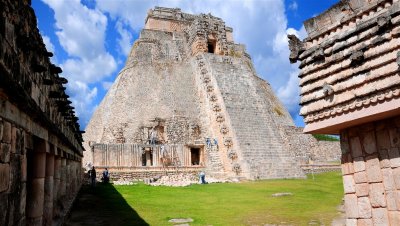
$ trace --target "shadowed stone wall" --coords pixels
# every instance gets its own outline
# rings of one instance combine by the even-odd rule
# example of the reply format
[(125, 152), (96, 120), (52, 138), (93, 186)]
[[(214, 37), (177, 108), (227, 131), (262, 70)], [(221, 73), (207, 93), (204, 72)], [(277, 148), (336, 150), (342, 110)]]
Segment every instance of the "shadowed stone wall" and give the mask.
[(5, 1), (0, 2), (1, 15), (0, 20), (0, 225), (57, 225), (61, 222), (80, 187), (82, 179), (81, 172), (81, 159), (83, 155), (82, 139), (78, 123), (63, 86), (68, 80), (58, 75), (63, 71), (49, 61), (52, 54), (47, 51), (37, 28), (37, 20), (29, 1)]

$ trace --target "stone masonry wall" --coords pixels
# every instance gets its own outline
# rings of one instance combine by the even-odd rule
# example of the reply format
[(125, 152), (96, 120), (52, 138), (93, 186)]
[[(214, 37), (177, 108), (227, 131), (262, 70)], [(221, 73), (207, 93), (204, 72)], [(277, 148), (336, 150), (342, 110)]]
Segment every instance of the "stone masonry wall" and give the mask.
[(280, 131), (287, 148), (292, 152), (297, 160), (302, 164), (322, 164), (331, 162), (339, 162), (341, 158), (340, 143), (339, 141), (320, 141), (315, 138), (311, 135), (303, 133), (303, 128), (291, 126), (286, 126), (284, 127), (280, 127)]
[(37, 27), (37, 19), (29, 1), (21, 1), (5, 0), (0, 2), (0, 170), (0, 225), (4, 226), (13, 225), (53, 225), (60, 224), (81, 185), (81, 159), (83, 155), (82, 138), (77, 118), (63, 85), (69, 81), (59, 75), (63, 70), (51, 63), (49, 58), (54, 54), (47, 51)]
[(342, 168), (345, 198), (345, 206), (348, 226), (357, 225), (400, 225), (400, 123), (400, 117), (397, 117), (389, 119), (366, 124), (341, 131), (341, 145), (343, 154), (342, 159)]

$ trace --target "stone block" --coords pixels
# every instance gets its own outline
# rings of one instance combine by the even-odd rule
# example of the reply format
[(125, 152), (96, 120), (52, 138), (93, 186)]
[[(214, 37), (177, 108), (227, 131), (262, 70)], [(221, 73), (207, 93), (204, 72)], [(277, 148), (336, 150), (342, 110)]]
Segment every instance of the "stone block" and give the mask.
[(26, 187), (26, 183), (21, 183), (20, 190), (20, 195), (19, 202), (20, 200), (19, 211), (19, 215), (21, 216), (25, 216), (26, 206), (26, 198), (27, 192)]
[(382, 183), (374, 183), (369, 185), (369, 194), (370, 200), (372, 207), (386, 207), (385, 191)]
[(33, 140), (31, 134), (27, 133), (25, 133), (24, 139), (25, 149), (33, 149)]
[(383, 130), (377, 132), (376, 135), (377, 139), (378, 149), (389, 149), (391, 146), (389, 133), (387, 129), (383, 129)]
[(395, 190), (395, 184), (393, 176), (392, 169), (390, 168), (384, 168), (383, 170), (382, 168), (383, 183), (386, 191), (391, 190)]
[(16, 148), (17, 132), (17, 128), (14, 126), (12, 126), (11, 133), (11, 153), (16, 153)]
[(355, 183), (353, 177), (353, 175), (344, 175), (343, 177), (343, 181), (344, 191), (346, 194), (353, 193), (355, 193), (356, 192), (355, 187)]
[(377, 152), (375, 137), (375, 135), (374, 131), (370, 131), (363, 134), (362, 142), (363, 144), (364, 151), (368, 154), (372, 154), (376, 152)]
[(391, 147), (399, 147), (400, 145), (400, 132), (398, 128), (391, 128), (393, 129), (389, 129), (389, 133), (390, 137)]
[(396, 200), (397, 196), (396, 191), (386, 191), (386, 195), (387, 209), (392, 211), (397, 210), (398, 210)]
[(0, 162), (7, 163), (10, 161), (11, 144), (5, 143), (1, 143), (0, 146)]
[(372, 217), (371, 212), (371, 205), (370, 201), (368, 197), (360, 197), (362, 198), (358, 198), (358, 202), (359, 216), (357, 217), (361, 218), (368, 219)]
[(36, 152), (38, 153), (34, 153), (33, 160), (33, 167), (32, 176), (35, 178), (43, 178), (45, 177), (46, 161), (46, 153), (44, 152)]
[(37, 178), (32, 180), (31, 196), (30, 200), (31, 201), (27, 203), (26, 214), (28, 218), (33, 218), (42, 217), (43, 213), (44, 203), (44, 183), (45, 179), (43, 178)]
[(346, 226), (357, 226), (357, 219), (346, 219)]
[(354, 173), (354, 180), (356, 184), (364, 183), (368, 182), (367, 175), (366, 177), (366, 172), (364, 171), (362, 172)]
[(357, 226), (373, 226), (373, 222), (371, 217), (370, 219), (358, 219), (357, 222)]
[(362, 149), (359, 137), (354, 137), (350, 138), (350, 146), (353, 159), (354, 158), (359, 157), (363, 155), (362, 153)]
[(0, 225), (6, 225), (7, 223), (7, 215), (6, 217), (8, 210), (8, 203), (9, 195), (3, 193), (1, 194), (0, 192), (0, 204), (1, 202), (0, 209)]
[(388, 211), (388, 213), (390, 225), (400, 225), (400, 211)]
[(345, 206), (346, 214), (347, 218), (358, 218), (358, 199), (356, 195), (354, 194), (345, 194)]
[(3, 135), (1, 141), (1, 142), (10, 144), (11, 142), (11, 123), (7, 122), (8, 121), (3, 121), (3, 133), (2, 131)]
[(21, 173), (21, 182), (25, 182), (27, 179), (27, 159), (26, 155), (21, 155), (20, 157), (20, 161), (21, 167), (20, 165)]
[(372, 217), (374, 225), (383, 225), (381, 226), (389, 225), (388, 212), (386, 208), (373, 208), (372, 211)]
[(356, 190), (356, 194), (358, 197), (367, 196), (369, 195), (369, 184), (367, 183), (363, 183), (359, 184), (356, 184), (355, 186)]
[(394, 168), (392, 172), (393, 173), (393, 177), (395, 184), (396, 189), (400, 190), (400, 167), (396, 168)]
[(380, 163), (377, 157), (378, 156), (368, 156), (366, 159), (366, 170), (368, 181), (369, 183), (380, 182), (382, 181), (382, 175), (380, 165)]
[(2, 192), (8, 190), (10, 182), (10, 165), (8, 164), (4, 164), (0, 163), (0, 192)]
[(4, 122), (2, 118), (0, 116), (0, 143), (2, 141), (3, 133), (4, 126)]
[(342, 155), (342, 165), (341, 163), (342, 173), (344, 175), (352, 174), (354, 173), (354, 169), (352, 159), (350, 152), (349, 154)]
[(392, 148), (388, 150), (389, 160), (390, 161), (390, 165), (392, 168), (399, 167), (400, 167), (400, 156), (399, 149), (397, 148)]
[(379, 152), (379, 156), (381, 168), (390, 168), (390, 162), (388, 152), (386, 149), (380, 149)]
[(353, 164), (354, 168), (354, 172), (358, 172), (366, 170), (365, 169), (365, 162), (363, 157), (356, 157), (358, 158), (354, 158)]

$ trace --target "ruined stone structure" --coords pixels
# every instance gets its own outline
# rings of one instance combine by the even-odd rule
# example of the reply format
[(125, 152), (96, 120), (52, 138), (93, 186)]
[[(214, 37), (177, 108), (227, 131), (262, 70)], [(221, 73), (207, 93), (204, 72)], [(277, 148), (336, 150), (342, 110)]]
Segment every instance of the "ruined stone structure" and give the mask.
[(125, 172), (122, 177), (127, 176), (127, 172), (138, 177), (146, 177), (177, 170), (196, 173), (199, 169), (205, 169), (208, 175), (216, 177), (243, 177), (251, 179), (266, 178), (287, 178), (304, 176), (292, 151), (297, 148), (288, 146), (283, 136), (287, 127), (295, 127), (290, 115), (274, 94), (269, 84), (257, 76), (252, 64), (250, 56), (246, 53), (244, 45), (233, 43), (232, 28), (226, 26), (222, 20), (209, 14), (192, 15), (184, 13), (179, 9), (157, 7), (149, 12), (139, 38), (134, 44), (125, 66), (121, 71), (113, 85), (97, 109), (88, 125), (84, 136), (86, 152), (84, 161), (93, 163), (99, 167), (109, 167), (115, 176), (118, 172)]
[(49, 57), (53, 55), (46, 50), (36, 24), (37, 20), (29, 1), (2, 0), (0, 4), (1, 15), (0, 20), (0, 225), (51, 225), (62, 220), (68, 207), (80, 188), (81, 180), (81, 160), (83, 156), (82, 138), (77, 121), (63, 86), (68, 81), (64, 78), (59, 76), (61, 69), (50, 62)]
[(304, 23), (308, 36), (303, 42), (293, 36), (289, 36), (291, 54), (289, 59), (293, 62), (300, 61), (301, 111), (306, 123), (305, 132), (312, 133), (333, 133), (340, 134), (342, 154), (342, 167), (345, 197), (345, 205), (348, 225), (400, 225), (400, 69), (400, 0), (344, 0), (333, 6), (322, 14), (308, 20)]

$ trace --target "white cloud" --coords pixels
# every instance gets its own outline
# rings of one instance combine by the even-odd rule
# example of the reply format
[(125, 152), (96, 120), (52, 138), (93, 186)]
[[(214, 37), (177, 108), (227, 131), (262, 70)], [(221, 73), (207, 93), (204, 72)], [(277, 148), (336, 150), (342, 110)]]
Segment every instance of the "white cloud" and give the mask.
[(125, 56), (127, 56), (129, 53), (132, 46), (132, 40), (133, 36), (131, 32), (127, 29), (125, 29), (123, 24), (121, 21), (117, 21), (116, 26), (116, 28), (120, 36), (119, 40), (118, 38), (118, 43), (121, 53)]
[(109, 90), (113, 84), (113, 82), (112, 82), (104, 81), (106, 82), (102, 82), (103, 89), (105, 90)]
[(81, 123), (85, 124), (86, 125), (88, 123), (93, 111), (94, 111), (95, 106), (93, 106), (94, 99), (96, 98), (97, 94), (97, 87), (91, 88), (86, 84), (82, 82), (78, 81), (73, 81), (75, 82), (69, 82), (67, 86), (68, 90), (68, 93), (73, 94), (71, 98), (72, 105), (75, 107), (76, 114), (80, 119)]
[(298, 5), (296, 1), (292, 1), (291, 5), (290, 3), (288, 7), (290, 10), (296, 11), (298, 9)]
[[(97, 90), (96, 83), (100, 82), (111, 75), (117, 68), (117, 64), (114, 58), (105, 48), (105, 42), (106, 30), (108, 22), (107, 16), (97, 9), (90, 9), (81, 3), (80, 0), (43, 0), (54, 12), (56, 32), (59, 43), (68, 55), (68, 58), (63, 60), (60, 65), (63, 69), (63, 75), (70, 81), (67, 86), (67, 90), (76, 109), (76, 113), (80, 118), (81, 125), (85, 126), (91, 116), (95, 104), (94, 101), (97, 95)], [(89, 88), (90, 84), (94, 88)]]
[(46, 46), (47, 51), (54, 53), (55, 49), (54, 46), (51, 41), (49, 37), (44, 35), (42, 35), (43, 41)]

